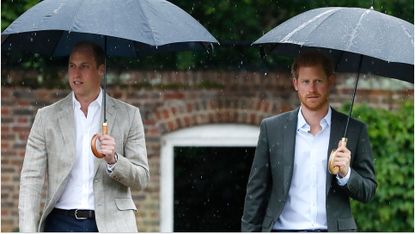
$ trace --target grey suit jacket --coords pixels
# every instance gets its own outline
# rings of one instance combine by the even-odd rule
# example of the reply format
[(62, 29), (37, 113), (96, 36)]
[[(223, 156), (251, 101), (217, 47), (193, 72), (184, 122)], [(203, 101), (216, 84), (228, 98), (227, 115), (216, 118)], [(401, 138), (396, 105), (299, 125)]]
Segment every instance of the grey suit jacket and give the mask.
[[(65, 187), (75, 159), (75, 137), (74, 116), (71, 93), (67, 97), (49, 106), (38, 110), (31, 130), (28, 139), (24, 161), (21, 173), (19, 201), (19, 227), (21, 232), (32, 232), (43, 231), (45, 219), (60, 198)], [(137, 209), (132, 199), (130, 188), (142, 189), (147, 186), (149, 179), (149, 169), (142, 120), (138, 108), (107, 96), (107, 117), (109, 128), (109, 135), (115, 138), (118, 161), (110, 176), (107, 172), (107, 166), (105, 160), (95, 158), (94, 194), (96, 222), (99, 232), (137, 232), (135, 213)], [(46, 177), (47, 179), (47, 195), (43, 212), (40, 213), (41, 191)]]
[[(287, 198), (293, 172), (297, 119), (299, 108), (295, 110), (265, 119), (261, 123), (259, 138), (248, 182), (241, 227), (242, 231), (270, 231), (283, 210)], [(338, 185), (335, 177), (327, 172), (326, 187), (326, 207), (328, 231), (351, 231), (357, 229), (351, 210), (349, 200), (351, 198), (364, 202), (370, 201), (373, 197), (377, 186), (375, 176), (371, 153), (371, 148), (366, 126), (357, 120), (351, 119), (347, 135), (348, 139), (347, 147), (351, 152), (351, 174), (348, 183), (343, 187)], [(327, 159), (332, 149), (337, 149), (338, 142), (341, 138), (346, 124), (347, 116), (332, 109), (332, 117), (330, 137)]]

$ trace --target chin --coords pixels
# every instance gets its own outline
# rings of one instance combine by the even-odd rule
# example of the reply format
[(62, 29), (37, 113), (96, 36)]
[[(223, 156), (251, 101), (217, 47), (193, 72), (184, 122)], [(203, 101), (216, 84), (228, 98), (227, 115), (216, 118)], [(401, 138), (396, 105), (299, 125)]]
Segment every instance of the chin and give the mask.
[(80, 90), (73, 89), (74, 94), (78, 97), (81, 96), (85, 95), (83, 94), (85, 93)]
[(305, 104), (304, 106), (308, 109), (312, 111), (318, 111), (322, 110), (326, 108), (326, 105), (323, 103), (320, 103), (316, 104)]

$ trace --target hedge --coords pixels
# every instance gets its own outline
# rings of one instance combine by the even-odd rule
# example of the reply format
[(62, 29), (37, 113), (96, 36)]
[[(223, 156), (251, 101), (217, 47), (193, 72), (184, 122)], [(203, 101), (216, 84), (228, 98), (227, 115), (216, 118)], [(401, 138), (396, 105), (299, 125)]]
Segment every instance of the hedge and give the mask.
[(391, 231), (398, 232), (402, 231), (409, 232), (414, 232), (414, 175), (413, 170), (414, 166), (413, 162), (414, 158), (414, 108), (413, 103), (406, 102), (402, 105), (398, 111), (392, 111), (371, 108), (365, 105), (356, 106), (353, 111), (353, 116), (367, 124), (369, 136), (371, 141), (377, 181), (378, 185), (375, 197), (371, 202), (365, 204), (356, 201), (352, 201), (352, 206), (353, 214), (356, 219), (359, 231)]

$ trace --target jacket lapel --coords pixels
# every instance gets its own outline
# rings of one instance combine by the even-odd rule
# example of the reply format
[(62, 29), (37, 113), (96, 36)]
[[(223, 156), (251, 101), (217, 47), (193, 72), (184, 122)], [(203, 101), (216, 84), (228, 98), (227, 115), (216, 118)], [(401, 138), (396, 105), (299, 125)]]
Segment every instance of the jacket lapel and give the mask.
[[(107, 95), (106, 94), (107, 98), (107, 120), (109, 127), (109, 134), (112, 135), (111, 133), (112, 133), (115, 123), (116, 115), (117, 111), (116, 110), (116, 105), (114, 101), (114, 99)], [(103, 120), (103, 113), (102, 115), (102, 122)]]
[(284, 127), (284, 142), (283, 147), (284, 145), (283, 155), (287, 156), (282, 158), (285, 161), (283, 165), (288, 165), (288, 168), (284, 166), (284, 178), (288, 178), (284, 181), (283, 186), (286, 195), (287, 194), (291, 185), (291, 181), (293, 173), (294, 164), (295, 150), (297, 119), (299, 108), (297, 108), (297, 109), (291, 112), (288, 116), (286, 125)]
[(61, 147), (68, 150), (66, 154), (61, 154), (65, 157), (61, 159), (70, 167), (67, 168), (71, 169), (75, 158), (75, 127), (73, 107), (72, 99), (72, 95), (70, 94), (64, 99), (60, 109), (57, 114), (58, 124), (63, 138), (66, 146)]

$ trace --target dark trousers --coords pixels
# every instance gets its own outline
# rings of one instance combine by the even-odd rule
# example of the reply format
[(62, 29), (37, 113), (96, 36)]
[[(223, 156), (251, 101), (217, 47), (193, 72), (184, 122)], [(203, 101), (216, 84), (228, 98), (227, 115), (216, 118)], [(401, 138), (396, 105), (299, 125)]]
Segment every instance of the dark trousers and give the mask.
[(44, 232), (98, 232), (97, 226), (96, 223), (95, 218), (85, 219), (81, 220), (77, 219), (73, 216), (70, 216), (62, 214), (57, 214), (56, 212), (52, 211), (48, 216), (45, 222), (45, 225)]

